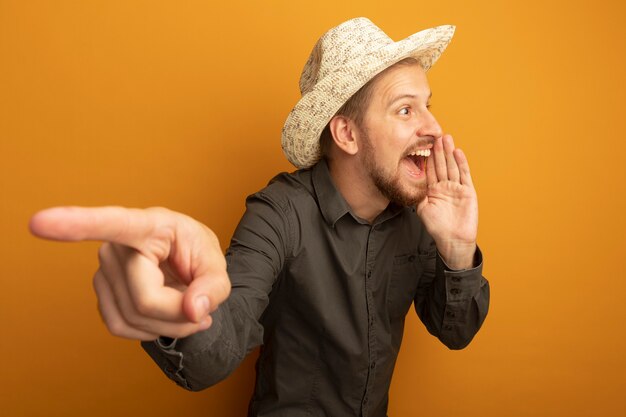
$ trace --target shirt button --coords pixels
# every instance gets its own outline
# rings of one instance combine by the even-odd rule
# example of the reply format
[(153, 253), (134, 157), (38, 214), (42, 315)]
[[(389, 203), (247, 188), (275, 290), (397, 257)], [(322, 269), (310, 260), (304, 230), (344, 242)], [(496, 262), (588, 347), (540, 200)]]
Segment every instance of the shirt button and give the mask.
[(410, 255), (408, 259), (409, 262), (414, 262), (415, 259), (415, 255)]
[(461, 293), (461, 290), (457, 288), (454, 288), (450, 290), (450, 293), (454, 295), (457, 295)]
[(461, 277), (455, 276), (453, 276), (452, 279), (453, 282), (459, 282), (461, 281)]
[(446, 325), (445, 324), (444, 329), (448, 331), (452, 330), (453, 327), (450, 325)]
[(455, 313), (452, 311), (446, 311), (446, 316), (452, 318), (456, 317), (455, 316)]
[(368, 399), (366, 396), (363, 401), (363, 404), (367, 404), (368, 400)]
[(370, 368), (373, 369), (375, 368), (376, 362), (374, 362), (376, 361), (372, 362)]
[(367, 276), (368, 278), (371, 277), (372, 272), (370, 271), (368, 271)]

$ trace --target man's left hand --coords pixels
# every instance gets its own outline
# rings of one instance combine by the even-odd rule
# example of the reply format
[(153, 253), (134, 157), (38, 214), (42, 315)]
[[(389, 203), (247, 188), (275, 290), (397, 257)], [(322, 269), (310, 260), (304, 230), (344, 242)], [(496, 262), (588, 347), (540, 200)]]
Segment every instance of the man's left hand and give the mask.
[(459, 270), (473, 267), (473, 260), (476, 247), (478, 220), (478, 206), (476, 193), (471, 179), (468, 161), (461, 149), (455, 149), (453, 139), (449, 134), (436, 139), (433, 147), (433, 151), (427, 160), (426, 170), (428, 186), (427, 196), (417, 205), (417, 212), (429, 233), (435, 241), (438, 250), (446, 264), (452, 269)]

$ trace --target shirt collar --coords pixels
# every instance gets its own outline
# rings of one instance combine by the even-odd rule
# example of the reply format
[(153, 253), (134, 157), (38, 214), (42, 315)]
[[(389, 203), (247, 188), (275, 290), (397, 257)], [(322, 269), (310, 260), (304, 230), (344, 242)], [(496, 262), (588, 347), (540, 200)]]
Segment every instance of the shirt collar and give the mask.
[[(350, 213), (357, 222), (364, 224), (368, 224), (368, 222), (360, 218), (353, 213), (349, 205), (336, 187), (330, 174), (327, 162), (323, 157), (312, 169), (312, 181), (319, 206), (324, 219), (329, 226), (333, 227), (337, 221), (347, 213)], [(376, 218), (373, 224), (379, 224), (395, 216), (401, 212), (403, 207), (391, 202), (388, 207)]]
[(323, 158), (312, 168), (312, 179), (315, 192), (322, 215), (329, 226), (333, 227), (338, 220), (350, 211), (350, 207), (336, 187), (331, 177), (326, 160)]

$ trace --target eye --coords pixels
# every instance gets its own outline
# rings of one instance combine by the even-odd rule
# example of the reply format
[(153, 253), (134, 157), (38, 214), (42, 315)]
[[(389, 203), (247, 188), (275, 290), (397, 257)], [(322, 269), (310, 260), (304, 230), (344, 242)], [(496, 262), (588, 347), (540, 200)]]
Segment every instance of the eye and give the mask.
[(405, 107), (399, 110), (399, 114), (404, 115), (409, 115), (410, 111), (411, 110), (407, 107)]

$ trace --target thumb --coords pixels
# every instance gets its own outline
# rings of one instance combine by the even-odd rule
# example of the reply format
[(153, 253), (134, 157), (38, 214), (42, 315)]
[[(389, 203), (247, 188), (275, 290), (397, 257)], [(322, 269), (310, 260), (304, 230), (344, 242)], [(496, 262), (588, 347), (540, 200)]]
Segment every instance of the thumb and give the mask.
[(195, 277), (185, 292), (183, 300), (183, 310), (188, 319), (195, 322), (200, 322), (209, 314), (217, 309), (220, 304), (226, 300), (230, 293), (231, 285), (228, 275), (225, 269), (223, 270), (214, 270), (204, 275)]

